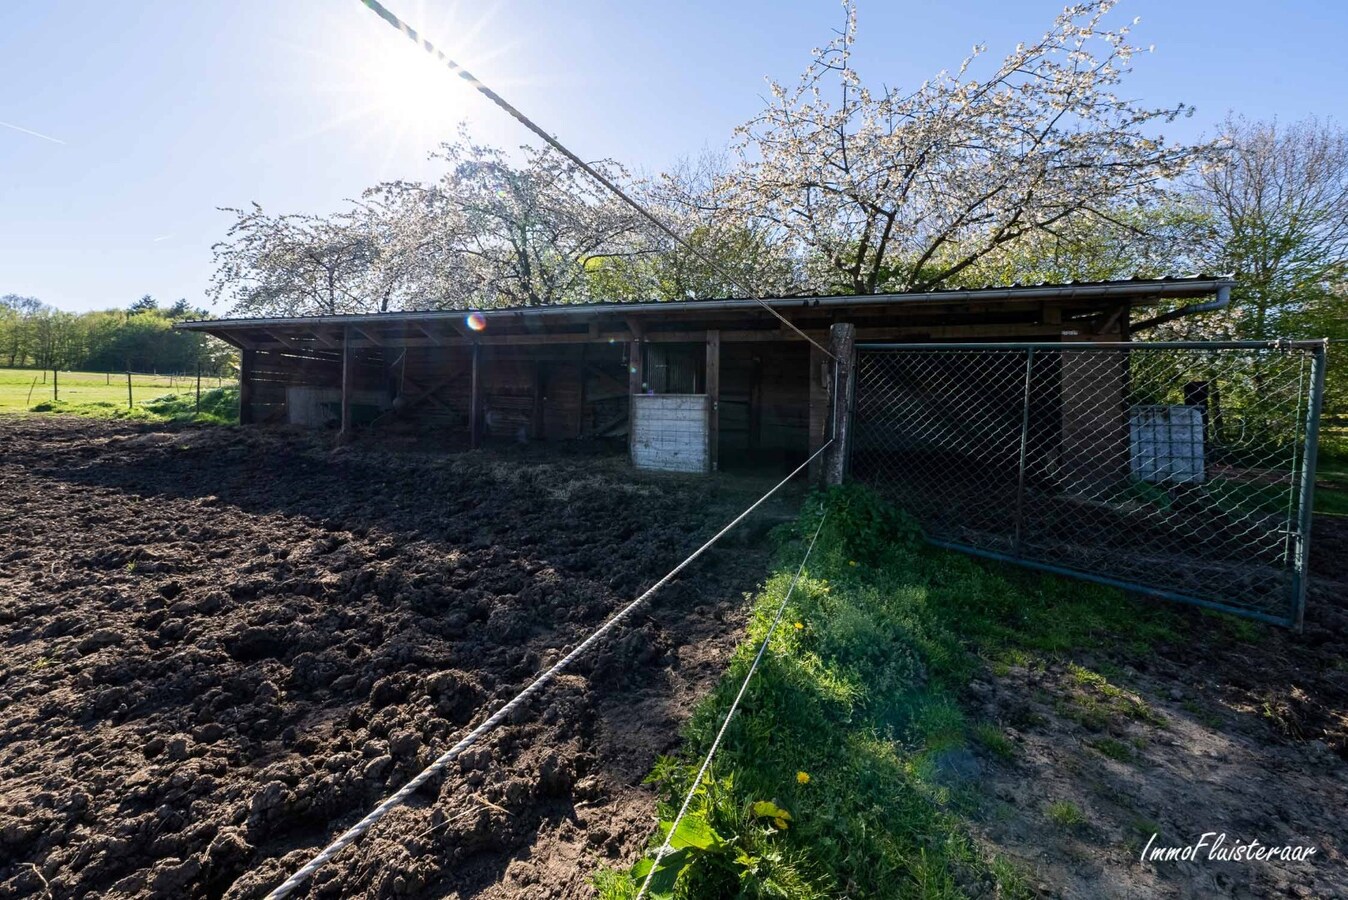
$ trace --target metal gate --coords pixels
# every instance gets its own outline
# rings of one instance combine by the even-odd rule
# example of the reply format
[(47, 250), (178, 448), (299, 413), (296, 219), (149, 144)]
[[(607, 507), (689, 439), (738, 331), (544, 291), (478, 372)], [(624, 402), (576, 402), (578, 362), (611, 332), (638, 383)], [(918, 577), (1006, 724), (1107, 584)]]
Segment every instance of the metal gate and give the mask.
[(1325, 364), (1325, 342), (858, 345), (849, 462), (852, 477), (877, 488), (909, 511), (937, 545), (1300, 628), (1304, 611), (1317, 433)]

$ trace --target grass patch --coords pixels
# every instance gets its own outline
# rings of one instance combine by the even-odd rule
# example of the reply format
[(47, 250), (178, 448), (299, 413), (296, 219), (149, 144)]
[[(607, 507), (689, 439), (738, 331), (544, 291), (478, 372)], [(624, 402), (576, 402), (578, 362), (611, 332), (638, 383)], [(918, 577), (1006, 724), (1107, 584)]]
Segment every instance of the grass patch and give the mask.
[(1085, 821), (1085, 817), (1079, 808), (1073, 803), (1069, 801), (1056, 801), (1049, 804), (1046, 809), (1046, 814), (1050, 821), (1059, 827), (1065, 829), (1071, 829), (1081, 826)]
[(206, 424), (232, 424), (237, 422), (238, 391), (236, 387), (225, 387), (202, 392), (200, 415), (196, 413), (195, 394), (170, 394), (154, 398), (128, 409), (125, 404), (106, 401), (71, 402), (49, 400), (34, 404), (28, 412), (37, 413), (77, 415), (86, 417), (134, 421), (163, 422), (196, 422)]
[(1131, 762), (1135, 759), (1133, 748), (1124, 742), (1108, 737), (1096, 740), (1090, 744), (1095, 750), (1108, 758), (1121, 762)]
[[(809, 500), (798, 523), (781, 528), (777, 571), (755, 600), (748, 634), (722, 683), (693, 713), (679, 757), (662, 759), (650, 779), (661, 788), (661, 829), (651, 840), (658, 847), (750, 664), (817, 522), (822, 502), (830, 512), (804, 576), (713, 765), (653, 882), (653, 897), (961, 897), (994, 886), (999, 896), (1028, 896), (1028, 886), (1014, 866), (986, 854), (969, 838), (962, 816), (976, 806), (978, 761), (972, 747), (1009, 759), (1016, 749), (995, 724), (969, 722), (958, 702), (973, 676), (985, 667), (1042, 666), (1045, 656), (1085, 648), (1144, 647), (1179, 637), (1178, 620), (1165, 609), (1146, 609), (1114, 590), (983, 562), (925, 545), (910, 521), (853, 485)], [(1074, 689), (1109, 715), (1155, 716), (1147, 706), (1097, 672), (1078, 669)], [(630, 871), (603, 871), (594, 882), (604, 900), (631, 898), (650, 866), (649, 858)]]
[(1348, 516), (1348, 462), (1342, 459), (1332, 458), (1327, 460), (1321, 459), (1317, 468), (1316, 489), (1314, 507), (1315, 512), (1320, 514)]
[(1008, 760), (1015, 758), (1017, 752), (1014, 743), (1008, 739), (1002, 729), (991, 723), (978, 723), (971, 728), (970, 735), (978, 744), (1000, 758)]

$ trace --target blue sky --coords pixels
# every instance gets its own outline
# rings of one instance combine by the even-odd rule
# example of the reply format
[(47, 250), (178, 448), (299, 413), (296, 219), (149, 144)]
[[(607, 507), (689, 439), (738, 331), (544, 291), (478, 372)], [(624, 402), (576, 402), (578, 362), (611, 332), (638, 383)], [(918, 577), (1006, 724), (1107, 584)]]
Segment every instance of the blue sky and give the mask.
[[(212, 246), (231, 221), (216, 208), (258, 202), (271, 211), (326, 212), (380, 179), (432, 177), (426, 154), (464, 120), (477, 140), (515, 146), (530, 137), (512, 120), (441, 71), (355, 0), (0, 3), (0, 255), (0, 293), (28, 294), (71, 311), (127, 305), (142, 295), (204, 303)], [(655, 3), (590, 0), (483, 3), (388, 0), (391, 9), (424, 24), (431, 37), (585, 157), (613, 157), (637, 171), (652, 171), (726, 141), (732, 129), (758, 109), (765, 76), (791, 81), (842, 18), (833, 0)], [(1119, 22), (1141, 16), (1134, 39), (1157, 50), (1138, 59), (1129, 94), (1156, 105), (1191, 102), (1199, 112), (1169, 130), (1178, 139), (1212, 131), (1228, 111), (1287, 120), (1315, 114), (1344, 121), (1348, 5), (1325, 2), (1282, 3), (1126, 0), (1115, 13)], [(1053, 0), (965, 0), (939, 3), (861, 0), (857, 68), (868, 82), (912, 86), (943, 68), (953, 68), (976, 41), (987, 42), (992, 57), (1043, 32), (1062, 4)]]

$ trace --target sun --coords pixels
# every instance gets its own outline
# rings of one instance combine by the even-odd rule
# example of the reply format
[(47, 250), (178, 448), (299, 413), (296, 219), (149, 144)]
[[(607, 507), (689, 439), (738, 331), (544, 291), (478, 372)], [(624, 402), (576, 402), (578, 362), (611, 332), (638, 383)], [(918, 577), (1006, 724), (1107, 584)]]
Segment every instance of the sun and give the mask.
[[(442, 61), (354, 2), (345, 13), (323, 21), (323, 27), (307, 31), (299, 41), (281, 40), (301, 67), (295, 88), (311, 97), (320, 115), (318, 124), (281, 138), (282, 146), (328, 138), (337, 133), (354, 149), (365, 149), (382, 156), (386, 167), (396, 170), (457, 138), (459, 124), (470, 118), (479, 101), (473, 88)], [(489, 24), (493, 8), (438, 6), (434, 16), (410, 0), (402, 14), (413, 16), (409, 24), (447, 55), (467, 67), (484, 66), (500, 79), (500, 57), (510, 54), (516, 47), (482, 39), (483, 28)]]
[[(442, 133), (462, 117), (467, 85), (442, 63), (398, 33), (384, 27), (388, 34), (370, 42), (370, 51), (356, 64), (360, 90), (372, 111), (393, 127), (413, 132), (431, 130)], [(371, 28), (382, 23), (371, 22)]]

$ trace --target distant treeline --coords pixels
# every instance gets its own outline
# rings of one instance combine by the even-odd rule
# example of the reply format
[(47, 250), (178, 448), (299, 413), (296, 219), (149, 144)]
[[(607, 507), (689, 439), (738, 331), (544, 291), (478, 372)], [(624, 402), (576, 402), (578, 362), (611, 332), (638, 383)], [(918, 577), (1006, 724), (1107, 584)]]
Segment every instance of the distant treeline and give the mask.
[(183, 298), (164, 308), (147, 294), (128, 308), (76, 313), (61, 311), (34, 298), (11, 295), (0, 296), (0, 367), (116, 372), (193, 373), (200, 363), (202, 374), (226, 376), (237, 366), (233, 349), (217, 340), (195, 332), (174, 331), (172, 325), (178, 321), (211, 318), (205, 310), (193, 308)]

